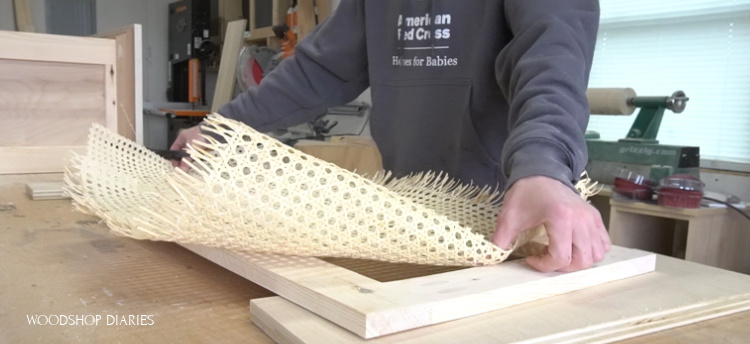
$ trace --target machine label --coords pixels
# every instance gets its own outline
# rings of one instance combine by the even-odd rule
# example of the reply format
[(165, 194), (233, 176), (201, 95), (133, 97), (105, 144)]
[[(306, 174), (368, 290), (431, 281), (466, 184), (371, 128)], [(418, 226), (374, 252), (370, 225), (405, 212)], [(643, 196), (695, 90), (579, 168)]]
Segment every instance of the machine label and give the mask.
[(651, 147), (631, 146), (624, 147), (619, 147), (619, 154), (630, 154), (652, 156), (652, 155), (661, 156), (675, 156), (678, 154), (677, 150), (671, 149), (655, 149)]

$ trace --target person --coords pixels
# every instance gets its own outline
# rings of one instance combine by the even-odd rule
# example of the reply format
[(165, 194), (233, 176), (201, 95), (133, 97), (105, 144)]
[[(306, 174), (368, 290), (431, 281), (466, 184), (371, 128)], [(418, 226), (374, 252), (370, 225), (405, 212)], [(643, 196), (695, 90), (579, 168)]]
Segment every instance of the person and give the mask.
[[(542, 272), (582, 270), (603, 259), (611, 244), (598, 211), (579, 197), (574, 187), (588, 160), (584, 137), (589, 115), (586, 91), (599, 22), (599, 3), (594, 0), (500, 0), (470, 1), (426, 0), (342, 0), (333, 14), (296, 46), (294, 57), (287, 58), (255, 88), (251, 88), (220, 108), (219, 114), (242, 121), (262, 133), (309, 121), (330, 107), (347, 103), (371, 87), (371, 133), (381, 152), (384, 167), (398, 176), (421, 171), (441, 171), (468, 183), (506, 188), (492, 242), (503, 248), (509, 248), (517, 234), (544, 224), (550, 241), (544, 255), (527, 258), (527, 263)], [(177, 151), (201, 136), (198, 125), (181, 133), (171, 148)]]

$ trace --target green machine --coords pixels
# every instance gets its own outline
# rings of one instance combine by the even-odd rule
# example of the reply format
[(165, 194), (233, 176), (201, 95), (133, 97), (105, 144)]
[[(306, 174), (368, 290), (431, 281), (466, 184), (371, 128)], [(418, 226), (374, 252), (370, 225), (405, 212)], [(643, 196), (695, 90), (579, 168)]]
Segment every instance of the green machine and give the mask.
[(657, 136), (665, 110), (669, 109), (675, 113), (680, 113), (684, 110), (688, 99), (683, 91), (676, 91), (670, 96), (660, 97), (656, 96), (638, 97), (632, 89), (589, 89), (587, 93), (592, 114), (623, 115), (631, 115), (637, 107), (640, 110), (626, 137), (615, 141), (601, 141), (599, 133), (587, 131), (586, 136), (589, 158), (586, 169), (593, 180), (612, 185), (616, 176), (624, 169), (643, 175), (655, 183), (667, 176), (678, 173), (689, 174), (699, 178), (700, 155), (698, 146), (680, 146), (659, 144)]

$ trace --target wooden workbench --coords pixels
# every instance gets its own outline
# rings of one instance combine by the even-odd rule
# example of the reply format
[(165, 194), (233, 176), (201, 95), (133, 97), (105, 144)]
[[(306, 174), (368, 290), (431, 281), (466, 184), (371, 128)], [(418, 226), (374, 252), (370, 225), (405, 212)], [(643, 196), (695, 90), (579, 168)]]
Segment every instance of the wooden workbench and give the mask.
[[(43, 176), (0, 176), (0, 342), (116, 342), (129, 343), (162, 342), (218, 342), (271, 343), (270, 339), (250, 322), (247, 300), (273, 295), (266, 290), (174, 244), (133, 240), (114, 236), (95, 218), (71, 211), (70, 201), (32, 201), (25, 194), (26, 182), (60, 179), (53, 175)], [(750, 336), (750, 311), (629, 340), (625, 343), (659, 343), (680, 342), (745, 343)], [(55, 326), (47, 325), (29, 325), (27, 316), (46, 315), (101, 316), (98, 325)], [(122, 319), (122, 315), (145, 316), (144, 325), (123, 323), (107, 325), (108, 319)]]

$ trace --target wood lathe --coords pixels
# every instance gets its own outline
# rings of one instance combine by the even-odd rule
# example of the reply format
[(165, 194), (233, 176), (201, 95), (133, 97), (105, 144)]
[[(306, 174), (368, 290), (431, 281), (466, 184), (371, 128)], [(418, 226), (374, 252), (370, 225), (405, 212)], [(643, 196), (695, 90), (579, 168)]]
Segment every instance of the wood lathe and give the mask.
[(689, 99), (682, 90), (674, 92), (671, 96), (655, 97), (636, 96), (635, 90), (628, 88), (592, 88), (587, 91), (591, 114), (614, 115), (630, 115), (639, 107), (639, 112), (626, 136), (616, 141), (607, 141), (600, 139), (599, 133), (592, 131), (586, 131), (586, 140), (589, 156), (589, 160), (586, 168), (592, 179), (608, 185), (614, 184), (614, 177), (623, 169), (648, 177), (653, 181), (658, 181), (667, 176), (679, 173), (692, 175), (700, 179), (700, 149), (696, 146), (667, 145), (659, 143), (657, 136), (666, 109), (677, 114), (683, 112)]

